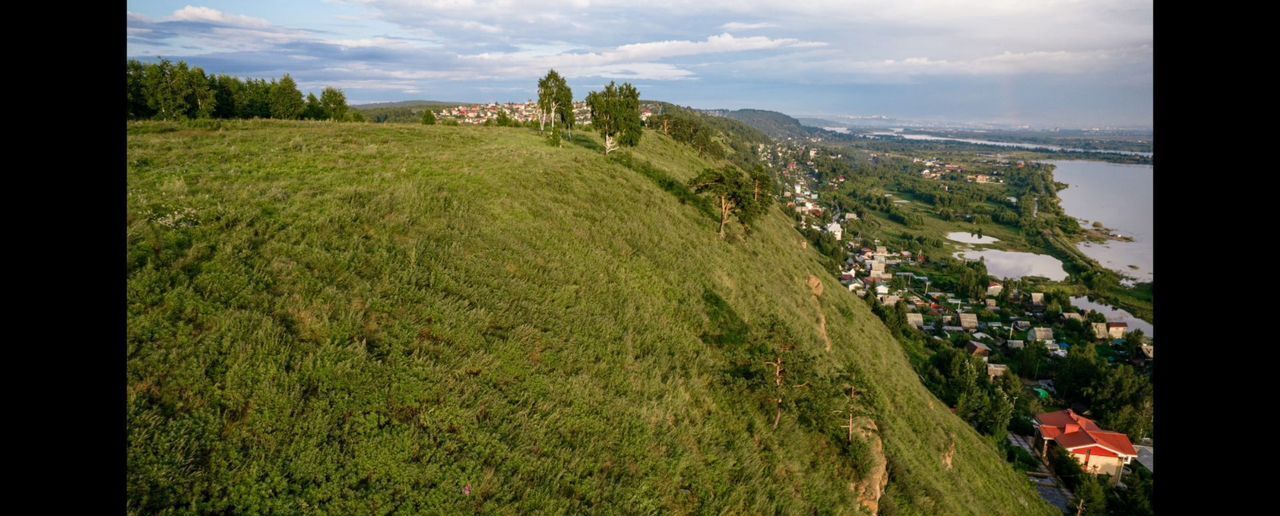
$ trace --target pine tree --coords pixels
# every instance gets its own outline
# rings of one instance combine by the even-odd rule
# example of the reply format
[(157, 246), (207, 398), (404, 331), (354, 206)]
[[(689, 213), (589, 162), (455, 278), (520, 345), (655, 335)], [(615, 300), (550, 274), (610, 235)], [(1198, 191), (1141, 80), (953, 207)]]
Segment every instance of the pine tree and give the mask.
[(750, 180), (738, 169), (732, 165), (719, 168), (709, 168), (690, 180), (689, 187), (698, 193), (708, 192), (713, 195), (720, 211), (720, 223), (718, 232), (721, 239), (725, 238), (724, 229), (731, 217), (737, 217), (742, 225), (749, 225), (760, 212), (758, 205), (753, 199), (753, 188)]

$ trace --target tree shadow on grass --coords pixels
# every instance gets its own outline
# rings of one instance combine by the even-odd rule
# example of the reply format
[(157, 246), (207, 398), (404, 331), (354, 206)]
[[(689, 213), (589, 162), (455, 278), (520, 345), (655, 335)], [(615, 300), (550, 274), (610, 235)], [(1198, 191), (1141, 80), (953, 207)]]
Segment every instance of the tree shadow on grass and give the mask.
[(580, 133), (575, 133), (572, 139), (565, 138), (571, 143), (585, 148), (594, 152), (604, 153), (604, 149), (602, 145), (593, 139)]

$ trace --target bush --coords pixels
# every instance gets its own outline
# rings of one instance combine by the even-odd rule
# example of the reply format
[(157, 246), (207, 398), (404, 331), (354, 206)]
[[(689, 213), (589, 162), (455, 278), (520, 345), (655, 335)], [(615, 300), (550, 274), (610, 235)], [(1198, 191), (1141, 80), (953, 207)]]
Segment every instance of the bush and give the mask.
[(1051, 447), (1049, 454), (1050, 464), (1053, 470), (1068, 488), (1074, 491), (1080, 486), (1083, 480), (1087, 475), (1080, 466), (1066, 451), (1059, 447)]
[(1016, 414), (1011, 420), (1008, 428), (1012, 433), (1020, 435), (1033, 435), (1035, 432), (1035, 427), (1028, 419), (1021, 414)]
[(1021, 471), (1028, 471), (1037, 469), (1039, 462), (1033, 455), (1021, 447), (1009, 444), (1007, 440), (1002, 443), (1006, 450), (1006, 459), (1017, 469)]

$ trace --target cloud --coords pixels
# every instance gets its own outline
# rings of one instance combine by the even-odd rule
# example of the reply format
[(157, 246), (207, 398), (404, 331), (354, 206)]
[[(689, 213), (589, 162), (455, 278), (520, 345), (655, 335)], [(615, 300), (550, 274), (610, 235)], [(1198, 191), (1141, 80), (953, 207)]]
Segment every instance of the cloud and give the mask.
[(571, 77), (638, 78), (657, 80), (678, 80), (694, 77), (693, 71), (672, 64), (659, 62), (667, 59), (705, 55), (777, 49), (821, 47), (823, 43), (788, 38), (774, 39), (758, 36), (741, 38), (726, 33), (710, 36), (703, 41), (673, 40), (628, 44), (600, 52), (574, 53), (543, 53), (532, 51), (485, 53), (461, 57), (464, 61), (488, 64), (499, 75), (514, 77), (535, 77), (549, 68), (555, 68), (565, 75)]
[(245, 16), (224, 14), (220, 11), (210, 8), (187, 5), (173, 13), (171, 20), (190, 22), (200, 22), (219, 25), (256, 28), (267, 28), (271, 25), (267, 20)]
[(757, 23), (728, 22), (720, 26), (722, 29), (728, 31), (737, 31), (752, 30), (775, 27), (778, 26), (774, 24), (765, 22)]
[[(344, 85), (381, 96), (451, 87), (445, 97), (464, 100), (476, 91), (511, 91), (554, 68), (575, 81), (575, 88), (613, 79), (648, 82), (671, 95), (715, 100), (753, 88), (754, 95), (821, 102), (808, 92), (845, 85), (947, 85), (963, 81), (1032, 84), (1027, 78), (1044, 79), (1039, 84), (1087, 82), (1092, 91), (1107, 91), (1107, 85), (1138, 92), (1151, 83), (1152, 0), (987, 0), (961, 3), (950, 0), (699, 0), (650, 0), (640, 3), (618, 0), (328, 0), (303, 13), (248, 7), (240, 13), (181, 3), (160, 11), (127, 14), (127, 40), (129, 56), (180, 58), (214, 73), (275, 77), (289, 71), (300, 83)], [(768, 88), (783, 87), (775, 96)]]
[(789, 38), (776, 39), (760, 36), (739, 38), (727, 33), (708, 37), (705, 41), (662, 41), (624, 45), (617, 48), (616, 54), (635, 59), (655, 59), (706, 54), (785, 48), (808, 48), (826, 46), (824, 42), (805, 41)]

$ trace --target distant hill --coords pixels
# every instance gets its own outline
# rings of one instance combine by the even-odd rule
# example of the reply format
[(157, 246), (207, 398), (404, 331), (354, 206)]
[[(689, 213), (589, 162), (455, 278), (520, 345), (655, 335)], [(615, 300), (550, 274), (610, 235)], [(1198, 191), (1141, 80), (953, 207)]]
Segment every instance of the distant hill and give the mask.
[(780, 112), (754, 109), (740, 109), (738, 110), (703, 110), (704, 113), (715, 115), (740, 121), (775, 139), (802, 138), (824, 134), (822, 129), (804, 126), (799, 120)]
[(847, 123), (832, 121), (833, 120), (814, 118), (797, 118), (798, 122), (805, 126), (818, 128), (835, 127), (846, 127)]

